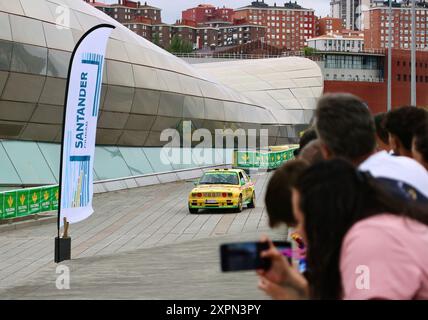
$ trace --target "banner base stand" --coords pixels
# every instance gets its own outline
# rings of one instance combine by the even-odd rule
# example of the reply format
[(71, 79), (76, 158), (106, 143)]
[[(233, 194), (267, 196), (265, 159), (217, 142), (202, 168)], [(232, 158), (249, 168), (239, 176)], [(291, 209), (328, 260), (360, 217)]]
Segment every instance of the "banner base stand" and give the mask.
[(71, 260), (71, 239), (70, 237), (64, 238), (60, 238), (56, 237), (55, 240), (55, 255), (54, 259), (55, 263), (59, 263), (63, 261), (70, 260)]

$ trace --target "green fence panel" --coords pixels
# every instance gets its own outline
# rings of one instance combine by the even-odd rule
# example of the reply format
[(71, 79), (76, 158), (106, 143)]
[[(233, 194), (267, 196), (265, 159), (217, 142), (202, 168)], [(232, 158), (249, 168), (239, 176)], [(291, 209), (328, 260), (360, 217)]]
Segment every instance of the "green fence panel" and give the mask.
[(25, 190), (25, 189), (16, 192), (17, 206), (17, 211), (16, 216), (19, 217), (25, 216), (28, 215), (29, 211), (29, 190)]
[(41, 187), (28, 189), (24, 189), (0, 193), (0, 219), (10, 219), (18, 217), (23, 217), (40, 213), (54, 211), (58, 210), (59, 186), (48, 186), (46, 187)]
[(41, 189), (41, 212), (48, 212), (53, 210), (53, 202), (54, 192), (54, 188), (50, 187), (46, 187)]
[(29, 192), (29, 211), (27, 214), (28, 216), (28, 214), (32, 215), (33, 214), (37, 214), (41, 212), (41, 200), (42, 202), (41, 195), (41, 188), (33, 190), (31, 190)]
[(237, 166), (243, 168), (252, 168), (256, 165), (255, 161), (256, 159), (256, 155), (255, 157), (256, 152), (252, 151), (238, 151), (237, 154)]
[(4, 193), (4, 212), (3, 217), (4, 219), (15, 218), (17, 215), (17, 193), (18, 192), (14, 191), (12, 192), (8, 192)]
[(252, 168), (271, 169), (275, 169), (281, 166), (285, 162), (294, 159), (294, 149), (288, 149), (290, 150), (268, 152), (252, 151), (234, 151), (234, 164), (236, 167), (245, 169)]
[(3, 219), (4, 217), (4, 194), (0, 193), (0, 219)]
[(53, 210), (56, 211), (58, 210), (58, 206), (59, 200), (58, 202), (59, 196), (59, 187), (57, 186), (53, 188), (53, 195), (54, 193), (53, 200)]
[(264, 169), (268, 169), (269, 165), (269, 154), (266, 152), (261, 152), (260, 155), (260, 168)]

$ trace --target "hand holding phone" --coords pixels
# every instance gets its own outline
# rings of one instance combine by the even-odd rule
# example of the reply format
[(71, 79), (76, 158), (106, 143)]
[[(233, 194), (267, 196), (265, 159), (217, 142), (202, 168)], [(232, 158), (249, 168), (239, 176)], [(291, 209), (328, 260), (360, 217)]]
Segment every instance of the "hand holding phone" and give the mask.
[[(269, 242), (243, 242), (241, 243), (222, 244), (220, 248), (221, 262), (221, 268), (223, 272), (253, 270), (269, 270), (271, 266), (271, 260), (268, 258), (262, 258), (260, 253), (269, 249)], [(274, 245), (280, 250), (286, 252), (291, 252), (291, 243), (285, 241), (283, 242), (274, 242)]]

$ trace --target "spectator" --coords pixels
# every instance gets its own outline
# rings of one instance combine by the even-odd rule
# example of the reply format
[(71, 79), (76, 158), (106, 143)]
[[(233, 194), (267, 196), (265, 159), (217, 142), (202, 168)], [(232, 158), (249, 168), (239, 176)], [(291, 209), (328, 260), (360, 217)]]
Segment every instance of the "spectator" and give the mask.
[(285, 223), (289, 227), (295, 226), (296, 222), (292, 211), (291, 196), (291, 189), (297, 181), (302, 173), (310, 166), (305, 162), (301, 160), (292, 160), (284, 164), (274, 172), (268, 183), (265, 198), (266, 208), (269, 220), (269, 225), (273, 228)]
[[(358, 171), (347, 161), (337, 159), (317, 163), (303, 173), (293, 192), (293, 202), (294, 214), (298, 224), (297, 230), (303, 237), (307, 246), (307, 256), (309, 275), (309, 281), (291, 267), (286, 259), (271, 245), (270, 249), (262, 253), (262, 257), (272, 259), (272, 267), (267, 271), (258, 271), (260, 278), (259, 287), (275, 299), (300, 299), (304, 298), (321, 299), (428, 299), (428, 256), (425, 251), (428, 246), (428, 221), (427, 208), (414, 207), (415, 203), (410, 203), (391, 196), (383, 190), (379, 182), (366, 173)], [(362, 276), (357, 270), (362, 270), (371, 274), (361, 282), (356, 281)], [(361, 288), (355, 284), (360, 282)]]
[(412, 154), (413, 158), (421, 164), (428, 170), (428, 121), (424, 121), (426, 122), (422, 124), (415, 130), (415, 134), (413, 139), (412, 148)]
[(389, 143), (389, 139), (388, 132), (385, 128), (385, 124), (384, 124), (386, 116), (386, 113), (379, 113), (374, 117), (376, 130), (377, 151), (380, 151), (384, 150), (388, 152), (391, 150)]
[(358, 165), (364, 161), (375, 152), (376, 145), (374, 120), (365, 104), (355, 96), (347, 94), (327, 94), (319, 100), (317, 109), (315, 113), (315, 121), (317, 134), (322, 143), (323, 154), (325, 159), (336, 157), (342, 157)]
[(406, 198), (411, 197), (424, 202), (428, 201), (428, 174), (424, 167), (410, 158), (389, 155), (386, 151), (375, 152), (376, 144), (374, 120), (365, 104), (356, 97), (348, 94), (329, 94), (320, 99), (315, 115), (316, 130), (321, 143), (324, 159), (330, 159), (338, 157), (343, 158), (351, 162), (361, 170), (370, 172), (374, 177), (382, 180), (386, 187), (393, 189), (395, 194)]
[(402, 107), (388, 113), (385, 120), (385, 127), (389, 134), (389, 139), (390, 145), (395, 155), (410, 157), (412, 157), (412, 140), (416, 128), (428, 118), (428, 112), (421, 108), (411, 107)]
[(299, 144), (299, 149), (296, 149), (294, 152), (294, 156), (297, 157), (303, 148), (312, 141), (317, 139), (317, 135), (315, 130), (314, 128), (310, 128), (305, 131), (300, 139)]
[(312, 141), (303, 148), (299, 154), (298, 159), (304, 160), (310, 164), (312, 164), (323, 160), (323, 156), (321, 143), (319, 139), (317, 139)]

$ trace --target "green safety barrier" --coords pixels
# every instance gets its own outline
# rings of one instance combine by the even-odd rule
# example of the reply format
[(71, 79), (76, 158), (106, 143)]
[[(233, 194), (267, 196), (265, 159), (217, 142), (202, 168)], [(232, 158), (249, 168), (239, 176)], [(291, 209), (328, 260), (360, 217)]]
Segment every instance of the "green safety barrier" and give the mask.
[(26, 216), (58, 210), (58, 204), (59, 190), (58, 186), (45, 186), (47, 187), (30, 188), (4, 192), (0, 193), (0, 219), (9, 219)]
[(294, 151), (298, 148), (289, 148), (291, 149), (280, 151), (273, 151), (269, 152), (263, 151), (234, 151), (234, 167), (246, 169), (275, 169), (281, 166), (285, 162), (294, 159)]

